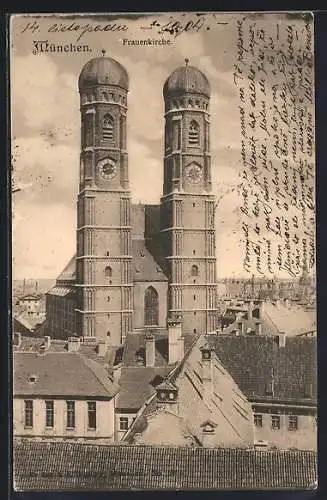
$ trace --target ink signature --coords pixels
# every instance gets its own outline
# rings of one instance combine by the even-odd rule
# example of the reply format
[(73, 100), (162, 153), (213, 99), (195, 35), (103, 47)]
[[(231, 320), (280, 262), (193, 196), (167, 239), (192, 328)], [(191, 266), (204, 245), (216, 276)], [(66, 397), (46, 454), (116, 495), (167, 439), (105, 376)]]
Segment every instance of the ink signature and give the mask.
[[(141, 29), (151, 29), (156, 28), (158, 34), (169, 34), (176, 38), (182, 34), (187, 32), (190, 33), (194, 32), (198, 32), (202, 30), (211, 30), (211, 23), (207, 16), (199, 14), (198, 13), (194, 19), (186, 18), (181, 20), (176, 18), (172, 16), (169, 16), (168, 21), (163, 23), (156, 19), (152, 21), (150, 25), (141, 27)], [(214, 24), (224, 25), (229, 24), (226, 22), (218, 22), (214, 21)], [(214, 20), (214, 16), (209, 16), (212, 17)]]

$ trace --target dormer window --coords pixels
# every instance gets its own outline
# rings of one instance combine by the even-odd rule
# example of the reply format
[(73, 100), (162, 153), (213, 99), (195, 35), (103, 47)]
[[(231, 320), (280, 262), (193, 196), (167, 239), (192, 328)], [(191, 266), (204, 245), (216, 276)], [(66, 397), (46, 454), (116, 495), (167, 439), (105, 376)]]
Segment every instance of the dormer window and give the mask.
[(164, 381), (158, 386), (157, 387), (157, 398), (158, 402), (173, 403), (177, 401), (177, 396), (178, 392), (177, 388), (172, 382), (168, 381)]
[(205, 345), (200, 348), (200, 349), (202, 356), (202, 360), (209, 361), (212, 359), (212, 350), (210, 346), (211, 345), (206, 344)]
[(201, 424), (201, 426), (203, 433), (210, 434), (214, 433), (217, 426), (218, 425), (214, 422), (210, 420), (208, 420)]
[(191, 122), (189, 128), (189, 145), (192, 146), (199, 146), (200, 140), (200, 128), (198, 123), (194, 120), (192, 121)]
[(37, 377), (37, 376), (33, 374), (34, 375), (30, 375), (28, 378), (28, 382), (32, 384), (36, 383)]
[(114, 121), (113, 117), (109, 114), (106, 114), (103, 119), (103, 140), (113, 140), (114, 138)]

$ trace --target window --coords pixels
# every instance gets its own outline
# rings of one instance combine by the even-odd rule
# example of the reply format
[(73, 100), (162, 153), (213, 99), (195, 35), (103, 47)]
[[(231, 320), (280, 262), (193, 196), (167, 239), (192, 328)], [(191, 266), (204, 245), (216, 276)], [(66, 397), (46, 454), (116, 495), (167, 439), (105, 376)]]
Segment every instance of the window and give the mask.
[(93, 118), (92, 114), (87, 114), (84, 116), (83, 125), (83, 130), (84, 146), (91, 146), (93, 143)]
[(145, 322), (145, 325), (158, 325), (158, 294), (156, 290), (151, 286), (146, 289), (144, 299)]
[(262, 415), (258, 414), (254, 414), (254, 425), (257, 427), (262, 427), (263, 422), (262, 417)]
[(197, 329), (195, 327), (193, 330), (194, 335), (195, 334), (197, 333)]
[(107, 114), (106, 114), (103, 119), (103, 140), (113, 140), (114, 136), (114, 121), (111, 115)]
[(119, 422), (119, 429), (124, 431), (128, 430), (128, 417), (120, 417)]
[(280, 428), (280, 417), (275, 415), (274, 414), (271, 418), (271, 425), (272, 429), (274, 429), (279, 430)]
[(298, 429), (298, 417), (293, 415), (291, 416), (289, 416), (288, 423), (288, 428), (290, 431), (294, 431)]
[(109, 278), (108, 279), (112, 277), (112, 268), (110, 266), (106, 266), (108, 267), (105, 267), (105, 272), (104, 270), (105, 276), (105, 278)]
[(72, 429), (75, 428), (75, 402), (73, 401), (68, 401), (66, 402), (67, 408), (67, 427), (68, 429)]
[(191, 275), (194, 277), (198, 276), (198, 267), (196, 265), (192, 265), (191, 271)]
[(96, 429), (96, 402), (95, 402), (92, 401), (87, 403), (88, 407), (88, 429)]
[(25, 427), (32, 428), (33, 426), (33, 401), (31, 400), (26, 400), (24, 401), (25, 411)]
[(54, 401), (52, 400), (47, 400), (46, 402), (45, 400), (46, 412), (46, 427), (49, 428), (53, 428), (54, 426)]
[(189, 145), (194, 146), (198, 146), (200, 141), (199, 140), (200, 136), (199, 131), (199, 125), (195, 120), (191, 121), (189, 128)]

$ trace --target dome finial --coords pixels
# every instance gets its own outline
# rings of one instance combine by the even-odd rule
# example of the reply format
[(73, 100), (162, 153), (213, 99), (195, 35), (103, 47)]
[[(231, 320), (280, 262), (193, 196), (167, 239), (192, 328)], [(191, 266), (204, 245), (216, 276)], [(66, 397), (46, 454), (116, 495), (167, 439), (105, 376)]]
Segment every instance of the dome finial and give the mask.
[(188, 58), (185, 58), (185, 62), (186, 66), (188, 66), (189, 60)]
[(103, 48), (101, 51), (103, 58), (105, 56), (106, 52)]

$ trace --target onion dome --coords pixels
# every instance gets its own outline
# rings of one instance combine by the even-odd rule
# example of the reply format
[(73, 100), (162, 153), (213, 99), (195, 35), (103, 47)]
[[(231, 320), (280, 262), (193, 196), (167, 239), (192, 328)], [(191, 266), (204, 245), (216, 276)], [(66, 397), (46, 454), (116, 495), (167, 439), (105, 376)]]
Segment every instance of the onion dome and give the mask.
[(105, 51), (102, 51), (103, 56), (95, 58), (87, 62), (80, 73), (78, 84), (80, 90), (97, 85), (111, 85), (120, 87), (126, 90), (129, 88), (129, 79), (128, 74), (124, 67), (117, 61), (109, 57), (105, 57)]
[(194, 93), (203, 95), (209, 98), (210, 96), (210, 85), (206, 76), (197, 68), (189, 65), (188, 59), (185, 59), (185, 66), (182, 66), (173, 71), (166, 81), (163, 88), (163, 94), (165, 98), (167, 97), (181, 95), (185, 93)]

